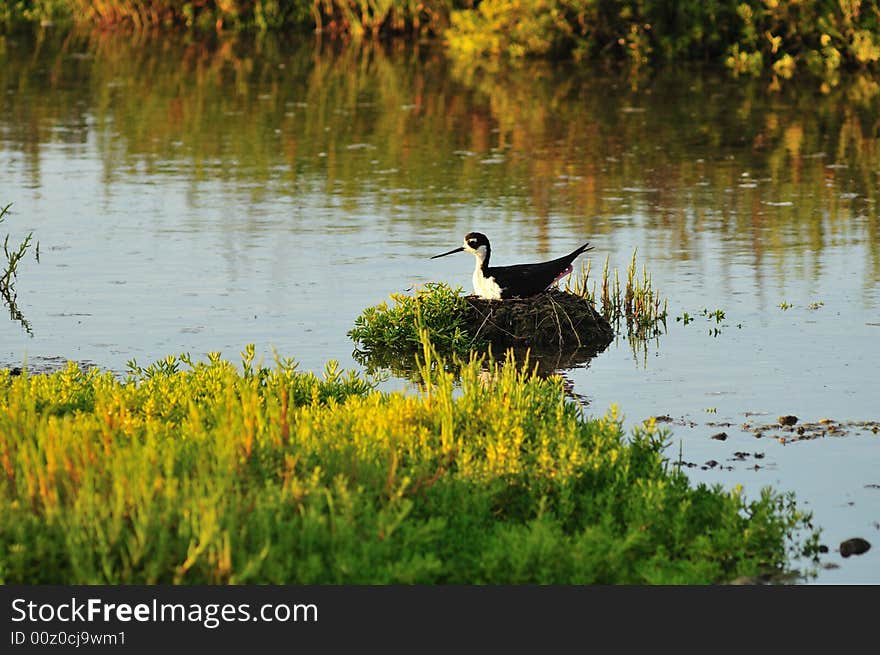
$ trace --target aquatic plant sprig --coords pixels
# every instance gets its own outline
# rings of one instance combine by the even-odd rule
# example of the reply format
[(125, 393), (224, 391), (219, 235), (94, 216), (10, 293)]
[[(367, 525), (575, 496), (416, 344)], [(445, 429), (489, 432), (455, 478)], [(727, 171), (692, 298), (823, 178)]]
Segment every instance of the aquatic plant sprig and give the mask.
[[(31, 326), (24, 316), (17, 303), (17, 294), (15, 290), (15, 283), (17, 279), (19, 263), (24, 257), (30, 246), (33, 236), (31, 231), (17, 247), (9, 247), (10, 234), (5, 235), (3, 246), (5, 262), (0, 279), (0, 296), (9, 310), (11, 319), (19, 322), (28, 334), (33, 336), (33, 331)], [(0, 223), (4, 222), (12, 203), (0, 208)], [(36, 251), (39, 253), (39, 243)]]
[[(726, 312), (719, 308), (712, 311), (704, 307), (698, 314), (706, 318), (708, 322), (714, 321), (714, 326), (710, 327), (708, 331), (709, 335), (716, 337), (722, 334), (722, 328), (727, 326), (722, 324), (726, 317)], [(681, 322), (684, 327), (696, 320), (695, 316), (686, 311), (680, 315), (675, 317), (676, 322)], [(741, 329), (743, 325), (740, 323), (736, 326)]]
[(643, 339), (660, 335), (666, 328), (668, 298), (662, 298), (660, 292), (653, 287), (652, 279), (645, 266), (638, 272), (636, 248), (633, 252), (626, 274), (626, 286), (621, 286), (619, 270), (614, 269), (613, 274), (609, 268), (610, 257), (606, 255), (601, 281), (595, 279), (590, 287), (591, 259), (582, 264), (579, 274), (566, 283), (565, 290), (589, 300), (609, 322), (619, 328), (622, 322), (626, 325), (628, 336)]

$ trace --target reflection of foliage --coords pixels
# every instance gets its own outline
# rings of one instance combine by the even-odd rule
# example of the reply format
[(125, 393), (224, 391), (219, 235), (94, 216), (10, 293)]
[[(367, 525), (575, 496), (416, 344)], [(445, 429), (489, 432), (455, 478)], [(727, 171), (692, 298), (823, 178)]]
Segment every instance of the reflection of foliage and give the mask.
[(699, 70), (671, 70), (634, 78), (577, 67), (526, 61), (518, 67), (456, 59), (450, 63), (430, 48), (371, 44), (345, 48), (265, 38), (191, 42), (107, 33), (58, 35), (49, 31), (32, 47), (0, 51), (0, 89), (16, 89), (3, 100), (7, 144), (22, 154), (35, 185), (40, 183), (42, 144), (64, 139), (72, 149), (95, 143), (108, 185), (135, 171), (180, 177), (194, 191), (209, 181), (245, 198), (281, 193), (302, 199), (332, 191), (346, 213), (372, 212), (380, 223), (359, 224), (354, 229), (392, 229), (405, 220), (422, 231), (447, 226), (451, 212), (459, 214), (463, 197), (470, 206), (490, 206), (517, 221), (528, 215), (538, 255), (551, 255), (550, 224), (567, 223), (572, 230), (588, 230), (597, 241), (621, 228), (649, 230), (650, 243), (642, 255), (692, 261), (701, 258), (701, 238), (749, 244), (759, 274), (783, 258), (802, 257), (805, 275), (819, 271), (816, 262), (831, 241), (845, 237), (866, 244), (869, 266), (865, 284), (880, 281), (877, 117), (880, 113), (880, 85), (869, 73), (817, 81), (807, 91), (783, 80), (772, 94), (763, 82)]
[[(8, 233), (3, 241), (3, 248), (6, 262), (0, 275), (0, 296), (9, 310), (11, 319), (19, 322), (29, 335), (33, 335), (32, 328), (17, 305), (17, 294), (15, 290), (15, 284), (18, 272), (18, 266), (31, 244), (33, 233), (29, 233), (17, 247), (10, 248)], [(0, 224), (5, 218), (11, 205), (0, 207)]]
[[(491, 368), (492, 362), (512, 360), (518, 362), (541, 377), (564, 375), (566, 371), (586, 367), (597, 355), (596, 349), (587, 347), (562, 349), (544, 347), (492, 349), (491, 344), (486, 350), (472, 353), (463, 357), (450, 356), (443, 360), (447, 370), (454, 372), (459, 363), (468, 361), (472, 358), (484, 358)], [(368, 376), (381, 378), (389, 373), (398, 378), (404, 378), (417, 383), (423, 382), (420, 359), (424, 351), (380, 350), (370, 351), (355, 350), (352, 354), (355, 361), (362, 366)], [(574, 393), (573, 385), (566, 386), (566, 395), (584, 401), (584, 396)]]
[[(587, 225), (593, 234), (611, 234), (620, 229), (643, 226), (650, 231), (651, 251), (686, 261), (700, 258), (699, 235), (712, 234), (713, 240), (748, 241), (759, 266), (769, 258), (818, 256), (833, 238), (855, 229), (869, 250), (872, 269), (867, 284), (880, 281), (880, 223), (877, 219), (878, 190), (875, 173), (880, 167), (876, 117), (880, 108), (880, 85), (869, 75), (855, 74), (845, 82), (821, 82), (819, 95), (784, 83), (769, 95), (764, 83), (741, 80), (733, 82), (703, 70), (659, 74), (648, 80), (636, 78), (633, 84), (621, 76), (530, 62), (518, 67), (455, 60), (452, 74), (480, 92), (498, 126), (499, 141), (507, 145), (504, 175), (529, 191), (531, 212), (540, 223), (552, 214), (570, 216), (574, 225)], [(808, 263), (804, 270), (818, 270)]]

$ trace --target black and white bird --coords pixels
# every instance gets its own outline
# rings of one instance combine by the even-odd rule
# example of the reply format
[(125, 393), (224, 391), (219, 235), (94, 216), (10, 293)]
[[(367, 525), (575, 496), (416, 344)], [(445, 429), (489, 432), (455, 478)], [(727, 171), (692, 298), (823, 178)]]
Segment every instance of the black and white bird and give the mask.
[(474, 254), (476, 258), (476, 267), (472, 277), (475, 294), (486, 299), (505, 299), (517, 297), (524, 298), (538, 294), (546, 290), (556, 282), (572, 272), (572, 263), (577, 256), (591, 249), (588, 242), (567, 255), (545, 262), (495, 267), (489, 267), (491, 251), (490, 241), (483, 233), (471, 232), (464, 236), (464, 245), (444, 253), (431, 257), (433, 259), (464, 251)]

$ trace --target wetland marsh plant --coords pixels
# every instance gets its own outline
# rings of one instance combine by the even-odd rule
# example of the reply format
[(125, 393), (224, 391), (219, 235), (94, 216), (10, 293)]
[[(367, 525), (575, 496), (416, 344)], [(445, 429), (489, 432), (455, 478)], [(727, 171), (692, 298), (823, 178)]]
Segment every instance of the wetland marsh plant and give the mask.
[(645, 265), (639, 273), (637, 262), (637, 250), (634, 250), (626, 274), (626, 284), (621, 286), (619, 270), (614, 269), (613, 274), (609, 269), (609, 256), (605, 260), (601, 281), (595, 279), (590, 287), (591, 259), (582, 264), (579, 274), (566, 284), (565, 290), (589, 300), (611, 324), (618, 328), (622, 323), (626, 325), (628, 337), (649, 338), (665, 332), (668, 300), (661, 297), (660, 292), (653, 287), (652, 279)]
[[(30, 232), (18, 246), (9, 247), (10, 234), (5, 235), (3, 246), (5, 262), (0, 279), (0, 296), (10, 312), (10, 318), (20, 323), (27, 333), (32, 336), (33, 332), (30, 324), (25, 318), (17, 304), (17, 294), (15, 290), (15, 283), (17, 278), (19, 265), (29, 248), (34, 234)], [(9, 212), (12, 203), (0, 208), (0, 223), (2, 223)], [(37, 249), (37, 260), (39, 263), (39, 243)]]
[[(721, 308), (711, 311), (707, 308), (703, 308), (699, 314), (707, 319), (707, 321), (715, 321), (715, 326), (709, 328), (707, 333), (711, 336), (716, 337), (722, 334), (722, 322), (726, 317), (726, 313)], [(683, 312), (683, 314), (676, 317), (676, 322), (680, 322), (685, 326), (695, 321), (695, 317), (688, 312)], [(737, 327), (741, 328), (743, 324), (738, 324)]]
[(206, 363), (176, 356), (145, 368), (134, 365), (125, 380), (97, 369), (83, 370), (72, 363), (54, 374), (0, 373), (0, 584), (674, 584), (726, 582), (741, 576), (786, 573), (801, 554), (815, 554), (819, 537), (791, 496), (764, 489), (748, 500), (742, 490), (692, 484), (664, 454), (668, 436), (651, 422), (625, 436), (614, 408), (604, 417), (588, 418), (578, 404), (566, 400), (560, 377), (541, 378), (509, 358), (503, 364), (473, 356), (450, 367), (424, 339), (421, 360), (423, 382), (416, 393), (382, 393), (358, 376), (329, 366), (322, 376), (288, 367), (237, 366), (214, 353)]

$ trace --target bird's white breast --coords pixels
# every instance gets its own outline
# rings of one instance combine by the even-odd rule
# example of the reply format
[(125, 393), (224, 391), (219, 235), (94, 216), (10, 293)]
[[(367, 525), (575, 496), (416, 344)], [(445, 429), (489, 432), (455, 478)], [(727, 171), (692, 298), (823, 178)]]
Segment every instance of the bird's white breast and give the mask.
[(480, 263), (479, 261), (472, 277), (475, 294), (486, 299), (500, 300), (502, 296), (502, 292), (501, 288), (496, 282), (494, 277), (484, 277)]

